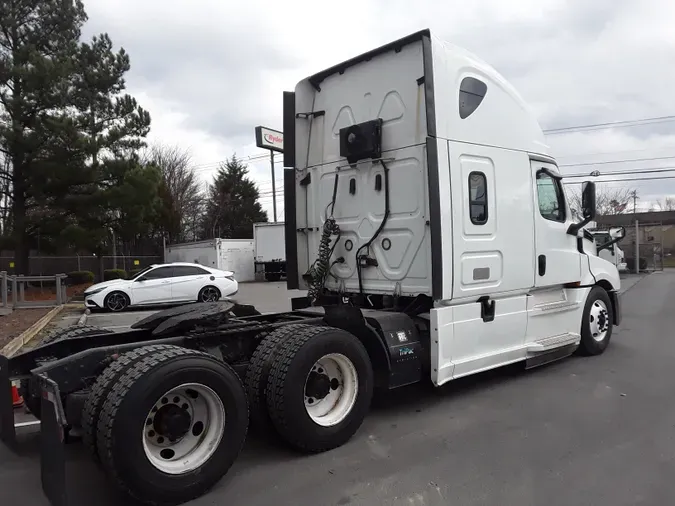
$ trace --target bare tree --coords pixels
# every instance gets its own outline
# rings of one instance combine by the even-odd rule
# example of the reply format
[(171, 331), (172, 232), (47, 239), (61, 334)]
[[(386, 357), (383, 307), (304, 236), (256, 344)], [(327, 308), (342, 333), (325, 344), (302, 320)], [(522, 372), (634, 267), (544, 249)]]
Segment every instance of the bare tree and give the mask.
[[(621, 214), (627, 212), (632, 209), (631, 205), (634, 189), (626, 187), (603, 187), (598, 185), (596, 192), (596, 210), (598, 215), (608, 215)], [(581, 219), (582, 215), (582, 206), (581, 187), (576, 185), (572, 188), (569, 184), (566, 188), (567, 196), (572, 213), (576, 219)]]
[(175, 146), (157, 144), (150, 147), (144, 154), (143, 158), (145, 163), (152, 164), (159, 168), (162, 174), (163, 184), (161, 196), (163, 201), (161, 222), (162, 227), (167, 234), (169, 242), (179, 242), (196, 238), (196, 225), (195, 218), (201, 215), (203, 197), (202, 186), (199, 180), (189, 152)]
[(659, 199), (654, 202), (653, 210), (658, 211), (675, 211), (675, 198), (671, 197), (666, 197), (663, 199)]

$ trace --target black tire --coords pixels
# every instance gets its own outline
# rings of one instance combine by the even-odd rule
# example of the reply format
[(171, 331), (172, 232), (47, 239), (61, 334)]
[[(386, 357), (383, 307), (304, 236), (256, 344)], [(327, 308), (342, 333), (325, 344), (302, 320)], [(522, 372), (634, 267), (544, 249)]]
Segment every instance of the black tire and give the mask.
[[(578, 354), (587, 356), (598, 355), (602, 354), (609, 344), (611, 338), (613, 327), (613, 308), (609, 296), (605, 290), (598, 286), (596, 286), (591, 289), (587, 298), (583, 313), (581, 325), (581, 339), (580, 344), (577, 350)], [(592, 310), (596, 311), (600, 310), (602, 314), (598, 324), (606, 330), (603, 338), (599, 340), (594, 336), (591, 327), (591, 315)], [(597, 302), (596, 310), (593, 309)]]
[(58, 329), (50, 333), (41, 341), (40, 345), (44, 345), (63, 340), (101, 334), (109, 334), (113, 332), (110, 330), (88, 325), (84, 325), (80, 326), (76, 326), (63, 329)]
[[(221, 299), (222, 295), (221, 291), (216, 287), (211, 285), (207, 285), (200, 290), (198, 294), (198, 302), (215, 302)], [(213, 300), (204, 300), (204, 294), (209, 290), (214, 290), (217, 295), (217, 299)]]
[(83, 407), (81, 419), (83, 441), (97, 463), (100, 463), (96, 437), (96, 432), (102, 407), (108, 395), (113, 387), (130, 366), (150, 353), (154, 353), (162, 349), (173, 349), (173, 346), (165, 345), (156, 345), (143, 347), (121, 355), (107, 367), (94, 383)]
[(268, 382), (269, 374), (280, 350), (291, 337), (307, 326), (302, 324), (291, 324), (275, 330), (261, 340), (251, 358), (246, 374), (245, 383), (248, 400), (251, 423), (259, 432), (264, 433), (276, 432), (268, 412), (265, 392)]
[[(110, 334), (112, 331), (93, 326), (84, 325), (84, 326), (69, 327), (64, 329), (57, 329), (51, 332), (40, 342), (40, 346), (45, 345), (64, 340), (83, 337), (100, 334)], [(39, 386), (38, 382), (30, 379), (25, 379), (20, 382), (19, 391), (25, 402), (25, 405), (29, 412), (33, 414), (37, 419), (41, 419), (41, 400)]]
[[(131, 361), (110, 391), (103, 405), (97, 427), (97, 446), (102, 465), (107, 474), (120, 490), (139, 501), (149, 504), (173, 504), (185, 502), (203, 495), (227, 472), (240, 452), (246, 436), (248, 425), (248, 411), (245, 390), (235, 371), (228, 365), (207, 354), (179, 347), (149, 346), (153, 350), (139, 360)], [(195, 470), (181, 474), (167, 474), (154, 467), (146, 456), (143, 447), (143, 433), (146, 417), (154, 405), (168, 390), (184, 383), (199, 383), (207, 386), (215, 392), (223, 403), (226, 415), (224, 432), (215, 452), (207, 461)]]
[[(123, 292), (119, 291), (113, 291), (105, 297), (103, 307), (104, 305), (104, 310), (112, 312), (119, 312), (123, 311), (128, 308), (131, 302), (128, 295)], [(117, 305), (112, 308), (110, 307), (110, 303), (113, 297), (118, 297), (122, 296), (117, 300), (125, 302), (123, 304)]]
[[(313, 453), (326, 451), (340, 446), (347, 442), (361, 426), (369, 409), (373, 393), (374, 376), (372, 367), (367, 351), (361, 342), (353, 335), (341, 329), (309, 326), (300, 330), (279, 349), (277, 358), (272, 367), (266, 389), (266, 399), (269, 414), (278, 433), (292, 446), (303, 451)], [(358, 391), (353, 407), (342, 421), (332, 426), (322, 426), (313, 421), (305, 407), (304, 390), (307, 377), (313, 366), (319, 359), (330, 353), (339, 353), (345, 356), (352, 362), (358, 375)]]

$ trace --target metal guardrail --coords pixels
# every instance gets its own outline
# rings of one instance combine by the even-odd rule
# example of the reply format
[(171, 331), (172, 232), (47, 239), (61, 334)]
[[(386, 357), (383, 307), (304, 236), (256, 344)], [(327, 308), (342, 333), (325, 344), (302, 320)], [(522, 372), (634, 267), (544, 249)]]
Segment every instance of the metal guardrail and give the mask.
[[(8, 275), (6, 271), (0, 271), (0, 307), (7, 308), (21, 308), (50, 305), (59, 306), (65, 304), (67, 300), (67, 295), (65, 283), (66, 274), (59, 274), (47, 276), (36, 276)], [(45, 283), (43, 282), (53, 283), (55, 288), (55, 300), (28, 301), (25, 300), (26, 285), (29, 283)]]

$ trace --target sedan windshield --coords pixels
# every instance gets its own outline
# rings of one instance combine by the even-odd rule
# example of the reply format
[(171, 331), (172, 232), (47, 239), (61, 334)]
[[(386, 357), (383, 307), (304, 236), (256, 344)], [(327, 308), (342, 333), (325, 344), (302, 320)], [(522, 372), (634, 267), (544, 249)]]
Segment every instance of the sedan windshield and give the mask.
[(130, 279), (130, 280), (134, 280), (138, 278), (146, 273), (154, 267), (155, 266), (151, 266), (147, 267), (138, 272), (136, 275), (131, 278)]

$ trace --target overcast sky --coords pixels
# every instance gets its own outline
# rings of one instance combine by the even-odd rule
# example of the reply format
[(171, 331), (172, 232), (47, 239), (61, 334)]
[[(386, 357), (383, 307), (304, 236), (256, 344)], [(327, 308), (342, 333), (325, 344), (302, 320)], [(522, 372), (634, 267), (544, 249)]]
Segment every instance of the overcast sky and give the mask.
[[(247, 0), (243, 2), (216, 0), (84, 0), (89, 17), (84, 36), (107, 31), (116, 45), (124, 47), (130, 55), (132, 67), (127, 79), (128, 89), (153, 116), (150, 139), (189, 148), (205, 182), (212, 178), (217, 162), (235, 153), (243, 157), (262, 153), (254, 144), (254, 127), (259, 124), (282, 130), (282, 91), (293, 89), (297, 81), (322, 69), (417, 30), (430, 27), (438, 36), (475, 52), (510, 80), (532, 107), (544, 129), (672, 115), (675, 109), (675, 3), (671, 0), (404, 0), (344, 0), (326, 3), (332, 10), (322, 11), (319, 2), (307, 0)], [(547, 136), (559, 164), (569, 164), (671, 156), (671, 159), (560, 168), (570, 173), (675, 166), (675, 120), (644, 126)], [(675, 194), (675, 179), (628, 183), (639, 192), (643, 205), (661, 194)], [(268, 161), (251, 162), (251, 171), (265, 197), (263, 203), (271, 219), (271, 179)]]

